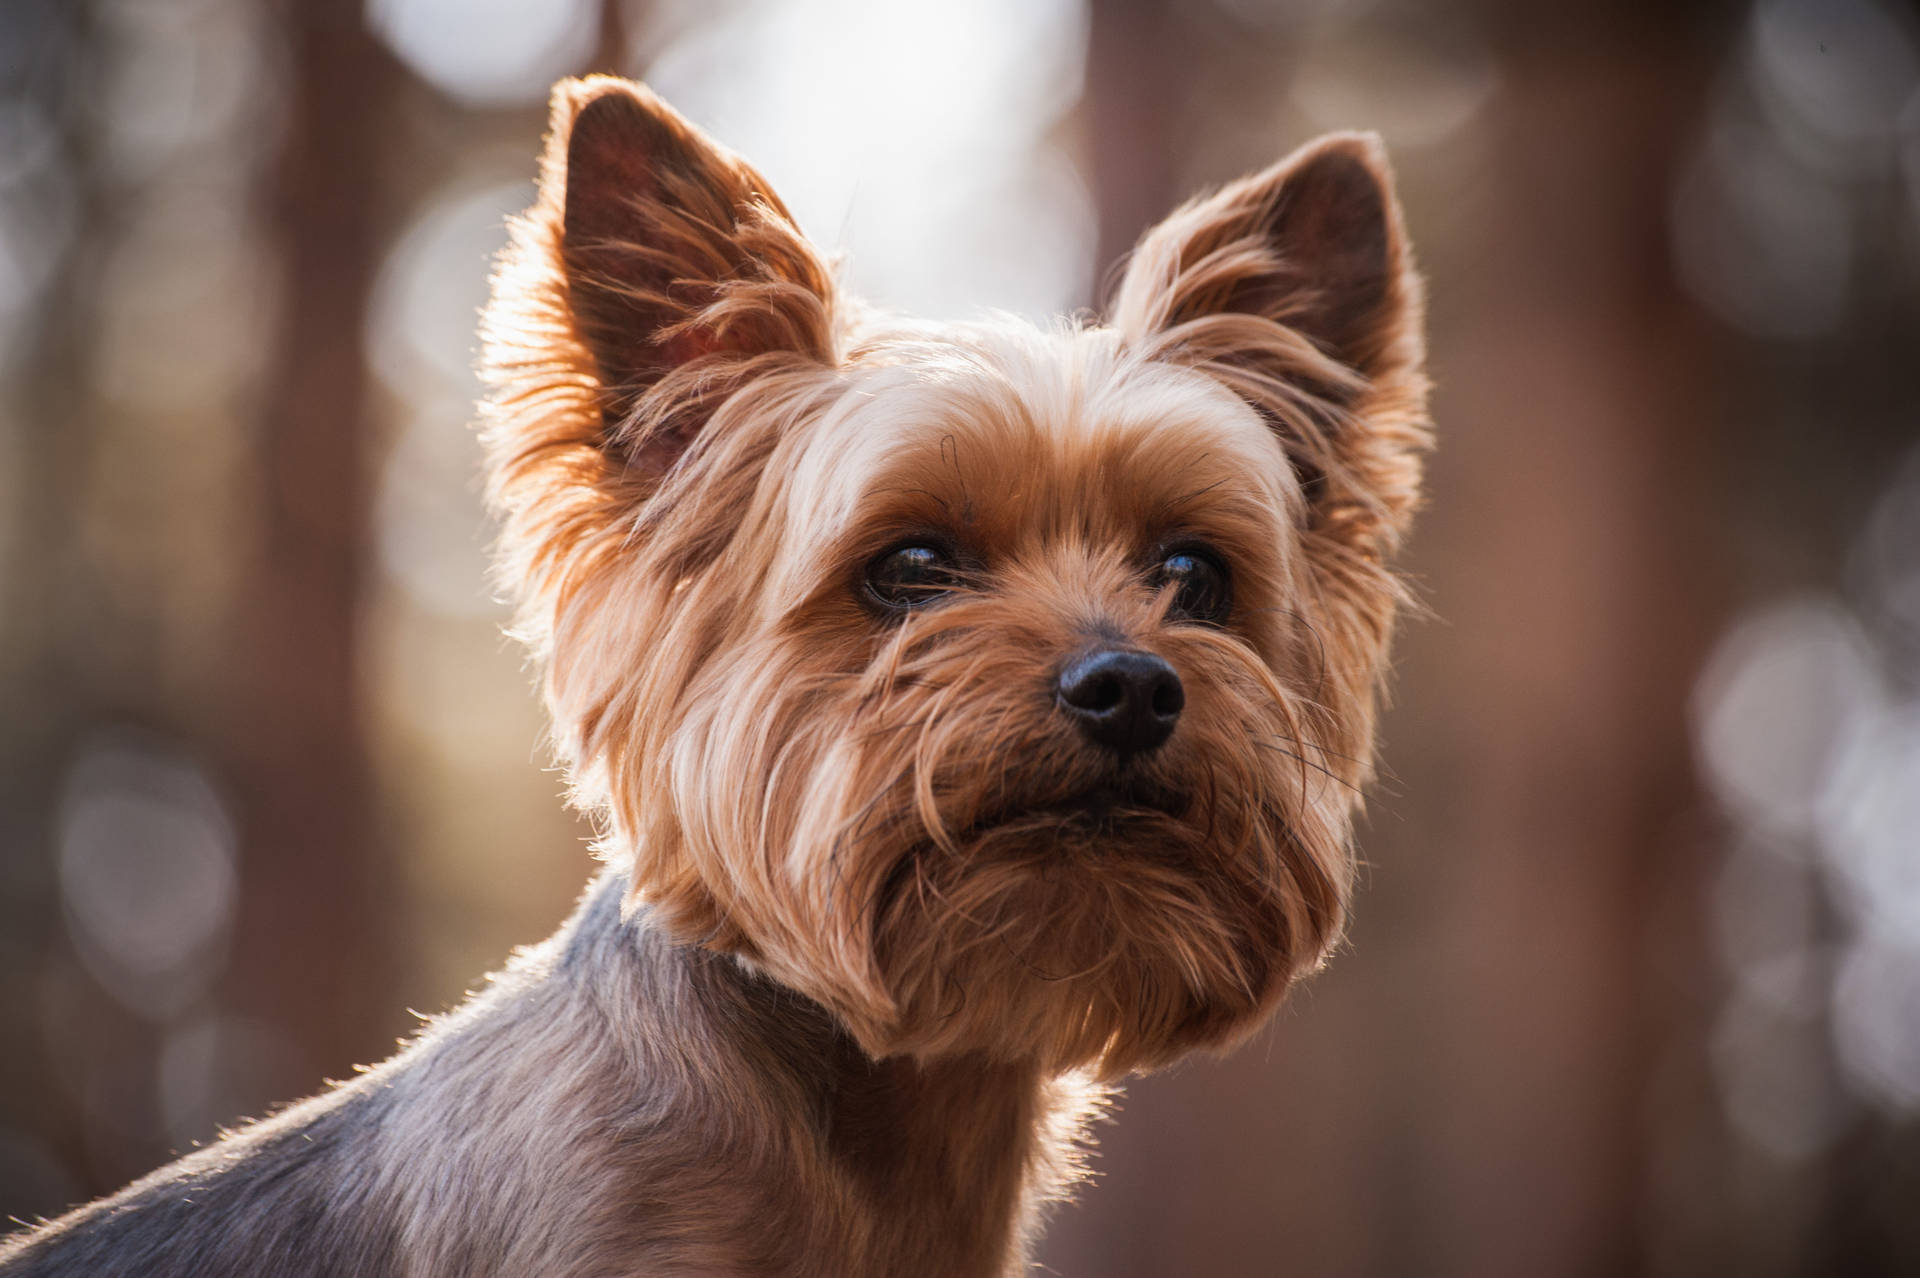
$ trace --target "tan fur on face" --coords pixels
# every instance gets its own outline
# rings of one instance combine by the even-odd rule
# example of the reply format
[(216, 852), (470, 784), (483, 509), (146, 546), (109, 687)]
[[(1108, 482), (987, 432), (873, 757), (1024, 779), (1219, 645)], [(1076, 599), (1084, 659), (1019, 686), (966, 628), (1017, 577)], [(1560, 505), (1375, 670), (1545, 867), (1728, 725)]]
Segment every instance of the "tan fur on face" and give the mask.
[[(972, 1053), (1115, 1074), (1237, 1039), (1338, 939), (1352, 879), (1350, 821), (1371, 762), (1376, 692), (1399, 590), (1384, 566), (1414, 504), (1425, 430), (1417, 290), (1376, 143), (1336, 137), (1177, 213), (1145, 240), (1117, 297), (1112, 327), (1036, 330), (1014, 321), (931, 330), (875, 317), (846, 302), (762, 180), (646, 93), (614, 80), (562, 89), (538, 203), (502, 265), (488, 322), (494, 493), (507, 518), (503, 552), (581, 803), (606, 819), (612, 854), (632, 860), (634, 890), (677, 935), (734, 954), (830, 1009), (872, 1055)], [(1155, 651), (1181, 674), (1188, 706), (1167, 746), (1123, 770), (1077, 735), (1052, 700), (1061, 664), (1098, 642)], [(895, 544), (935, 537), (971, 565), (964, 589), (905, 620), (883, 616), (861, 596), (863, 567)], [(1167, 546), (1209, 544), (1232, 566), (1236, 607), (1221, 628), (1180, 620), (1147, 575)], [(1086, 796), (1106, 788), (1117, 804), (1094, 814)]]

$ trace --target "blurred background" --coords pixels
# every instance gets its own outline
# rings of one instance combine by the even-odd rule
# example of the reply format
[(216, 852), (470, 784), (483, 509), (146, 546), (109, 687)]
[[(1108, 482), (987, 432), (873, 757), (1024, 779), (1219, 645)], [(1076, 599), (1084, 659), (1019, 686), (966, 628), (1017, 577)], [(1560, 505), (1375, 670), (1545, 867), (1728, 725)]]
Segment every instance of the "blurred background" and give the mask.
[(116, 1186), (228, 1123), (350, 1072), (560, 919), (594, 866), (547, 763), (532, 685), (488, 586), (471, 412), (474, 320), (506, 213), (527, 204), (549, 82), (590, 68), (638, 75), (764, 170), (817, 240), (847, 250), (851, 283), (880, 302), (940, 317), (1091, 306), (1139, 230), (1197, 187), (1261, 166), (1321, 129), (1382, 130), (1430, 281), (1440, 447), (1409, 567), (1434, 616), (1406, 628), (1350, 947), (1250, 1048), (1136, 1083), (1100, 1140), (1099, 1181), (1056, 1219), (1041, 1257), (1063, 1276), (1920, 1274), (1920, 22), (1891, 0), (1541, 5), (1519, 0), (978, 0), (3, 0), (0, 39), (0, 1215), (30, 1218)]

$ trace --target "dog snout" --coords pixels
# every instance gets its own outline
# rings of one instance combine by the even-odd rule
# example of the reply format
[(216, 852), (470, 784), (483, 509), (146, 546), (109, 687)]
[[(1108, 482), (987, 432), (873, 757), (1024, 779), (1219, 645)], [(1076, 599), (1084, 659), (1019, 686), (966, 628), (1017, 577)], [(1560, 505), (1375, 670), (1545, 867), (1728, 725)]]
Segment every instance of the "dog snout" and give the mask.
[(1069, 662), (1058, 675), (1057, 702), (1090, 741), (1123, 757), (1155, 750), (1171, 736), (1186, 702), (1182, 682), (1173, 667), (1158, 655), (1133, 649), (1105, 648), (1083, 654)]

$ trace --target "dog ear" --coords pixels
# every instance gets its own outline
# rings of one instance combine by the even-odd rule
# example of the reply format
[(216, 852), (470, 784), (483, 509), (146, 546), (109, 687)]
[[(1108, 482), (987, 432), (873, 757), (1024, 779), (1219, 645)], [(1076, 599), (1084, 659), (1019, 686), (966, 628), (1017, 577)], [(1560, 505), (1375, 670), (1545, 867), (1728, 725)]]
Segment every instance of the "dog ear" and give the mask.
[[(1133, 255), (1112, 309), (1114, 325), (1135, 339), (1164, 334), (1189, 322), (1219, 315), (1257, 316), (1296, 331), (1339, 365), (1370, 380), (1420, 365), (1424, 355), (1420, 324), (1421, 299), (1383, 146), (1375, 134), (1342, 133), (1322, 137), (1265, 170), (1191, 202), (1146, 233)], [(1350, 379), (1343, 378), (1330, 390), (1351, 389)]]
[(696, 437), (715, 388), (758, 360), (832, 361), (831, 272), (763, 178), (641, 85), (598, 75), (557, 85), (536, 204), (515, 227), (515, 240), (502, 260), (486, 322), (489, 373), (497, 402), (539, 396), (551, 409), (555, 377), (591, 387), (587, 426), (611, 452), (625, 481), (657, 482)]
[(1115, 296), (1109, 318), (1129, 347), (1153, 358), (1200, 368), (1230, 385), (1268, 418), (1282, 435), (1302, 482), (1310, 531), (1336, 532), (1352, 551), (1375, 560), (1391, 549), (1417, 498), (1418, 454), (1428, 440), (1422, 297), (1383, 145), (1374, 134), (1342, 133), (1315, 140), (1263, 172), (1238, 180), (1177, 210), (1141, 238)]

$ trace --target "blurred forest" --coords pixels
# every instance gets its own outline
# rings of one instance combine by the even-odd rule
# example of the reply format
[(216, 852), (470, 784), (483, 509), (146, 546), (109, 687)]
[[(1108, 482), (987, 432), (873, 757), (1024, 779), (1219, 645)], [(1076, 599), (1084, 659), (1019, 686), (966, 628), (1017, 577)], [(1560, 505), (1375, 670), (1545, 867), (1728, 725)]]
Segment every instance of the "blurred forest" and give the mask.
[(1383, 131), (1429, 282), (1440, 449), (1408, 568), (1433, 615), (1405, 629), (1381, 786), (1362, 838), (1368, 869), (1350, 945), (1252, 1047), (1133, 1084), (1097, 1155), (1098, 1181), (1056, 1219), (1041, 1256), (1063, 1276), (1920, 1274), (1920, 20), (1894, 0), (1731, 0), (1693, 4), (1374, 0), (9, 0), (0, 5), (0, 1182), (0, 1215), (28, 1219), (113, 1188), (232, 1122), (348, 1073), (561, 918), (593, 865), (546, 757), (536, 696), (489, 587), (471, 416), (473, 322), (506, 213), (527, 203), (549, 82), (590, 68), (637, 75), (760, 167), (868, 297), (932, 316), (1092, 307), (1138, 231), (1196, 188), (1260, 166), (1322, 129)]

